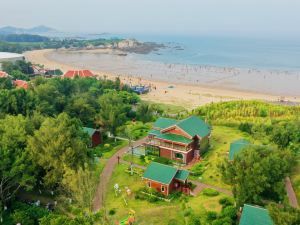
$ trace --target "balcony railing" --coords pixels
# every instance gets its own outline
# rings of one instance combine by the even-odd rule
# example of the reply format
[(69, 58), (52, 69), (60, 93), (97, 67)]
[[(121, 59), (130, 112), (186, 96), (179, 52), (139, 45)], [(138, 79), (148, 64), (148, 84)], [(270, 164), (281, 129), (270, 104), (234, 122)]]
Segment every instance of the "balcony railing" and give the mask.
[(164, 142), (163, 141), (159, 141), (154, 139), (149, 139), (146, 143), (146, 144), (155, 146), (164, 147), (177, 150), (182, 151), (187, 151), (191, 150), (191, 147), (189, 146), (182, 146), (177, 144)]

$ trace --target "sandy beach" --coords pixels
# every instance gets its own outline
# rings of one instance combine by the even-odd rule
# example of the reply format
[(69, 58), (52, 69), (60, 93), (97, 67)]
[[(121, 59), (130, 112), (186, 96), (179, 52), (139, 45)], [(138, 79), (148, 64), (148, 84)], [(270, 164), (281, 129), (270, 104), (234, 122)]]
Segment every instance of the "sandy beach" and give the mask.
[[(213, 102), (236, 100), (248, 100), (253, 99), (271, 101), (277, 101), (283, 98), (283, 96), (279, 95), (260, 93), (253, 91), (248, 91), (238, 90), (234, 88), (226, 87), (212, 87), (204, 85), (200, 85), (199, 83), (191, 84), (184, 83), (179, 80), (177, 82), (174, 78), (169, 81), (161, 81), (156, 78), (160, 75), (155, 76), (155, 69), (153, 72), (154, 75), (149, 78), (136, 77), (130, 74), (109, 71), (104, 69), (100, 71), (93, 68), (90, 68), (82, 62), (63, 63), (58, 60), (56, 60), (52, 53), (57, 50), (48, 49), (43, 50), (39, 50), (27, 52), (25, 54), (26, 60), (30, 61), (33, 63), (46, 65), (44, 67), (53, 69), (58, 68), (65, 72), (66, 71), (72, 69), (89, 69), (99, 76), (105, 76), (108, 78), (113, 79), (119, 76), (123, 83), (130, 84), (136, 84), (151, 85), (152, 89), (150, 93), (141, 96), (143, 100), (151, 101), (182, 106), (188, 109), (192, 109), (201, 105)], [(108, 49), (104, 49), (102, 50), (89, 50), (89, 53), (99, 53), (105, 55), (114, 55), (118, 56), (119, 53)], [(300, 96), (292, 96), (284, 95), (284, 101), (300, 102)], [(229, 71), (224, 71), (225, 75)], [(85, 51), (81, 53), (87, 53)]]

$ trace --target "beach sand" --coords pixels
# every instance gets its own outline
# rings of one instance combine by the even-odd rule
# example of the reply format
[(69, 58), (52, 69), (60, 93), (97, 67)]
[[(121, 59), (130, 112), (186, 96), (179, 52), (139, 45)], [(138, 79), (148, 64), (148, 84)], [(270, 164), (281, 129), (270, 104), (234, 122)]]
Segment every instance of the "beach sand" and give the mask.
[[(182, 106), (188, 109), (192, 109), (198, 106), (213, 102), (229, 101), (234, 100), (254, 100), (277, 101), (283, 97), (278, 95), (264, 94), (248, 91), (243, 91), (226, 88), (216, 87), (208, 87), (204, 85), (194, 84), (196, 85), (176, 83), (176, 81), (167, 82), (141, 78), (109, 72), (91, 70), (99, 76), (105, 76), (110, 79), (114, 79), (119, 76), (122, 82), (128, 84), (136, 84), (151, 85), (152, 89), (150, 93), (140, 96), (144, 100), (162, 103)], [(66, 71), (72, 69), (87, 69), (85, 65), (80, 65), (80, 63), (76, 66), (63, 63), (57, 61), (52, 57), (48, 57), (56, 50), (48, 49), (43, 50), (39, 50), (27, 52), (25, 54), (25, 58), (33, 63), (46, 65), (44, 67), (53, 69), (58, 68), (65, 72)], [(89, 50), (90, 53), (117, 54), (119, 53), (108, 49), (100, 50)], [(300, 103), (300, 97), (288, 96), (284, 96), (284, 101), (296, 102)]]

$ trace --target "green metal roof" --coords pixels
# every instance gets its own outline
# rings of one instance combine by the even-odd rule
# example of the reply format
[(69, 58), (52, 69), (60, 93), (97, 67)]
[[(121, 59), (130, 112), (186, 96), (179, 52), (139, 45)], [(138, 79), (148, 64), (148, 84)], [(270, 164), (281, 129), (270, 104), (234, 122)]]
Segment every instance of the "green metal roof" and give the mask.
[(189, 174), (190, 173), (186, 170), (178, 170), (177, 175), (176, 173), (175, 178), (179, 180), (184, 181), (188, 178)]
[(274, 224), (268, 212), (268, 210), (261, 207), (249, 205), (245, 204), (243, 208), (243, 209), (239, 225), (272, 225)]
[(154, 124), (154, 128), (164, 129), (173, 125), (177, 123), (177, 120), (173, 119), (165, 118), (158, 118)]
[(189, 139), (183, 136), (178, 135), (170, 133), (161, 133), (158, 135), (156, 135), (156, 137), (161, 139), (168, 140), (174, 142), (182, 143), (184, 144), (188, 144), (192, 142), (192, 139)]
[(233, 160), (235, 155), (239, 152), (244, 148), (250, 145), (250, 142), (244, 139), (239, 139), (241, 140), (238, 140), (230, 144), (229, 159), (229, 160)]
[(192, 116), (182, 120), (176, 124), (179, 127), (187, 133), (193, 137), (197, 135), (201, 137), (204, 137), (210, 134), (211, 130), (209, 126), (201, 119), (200, 118), (195, 116)]
[(175, 176), (177, 172), (177, 169), (171, 166), (166, 165), (154, 162), (152, 162), (147, 168), (143, 176), (144, 178), (159, 182), (167, 185), (171, 183), (172, 180)]
[(92, 136), (96, 131), (96, 129), (85, 127), (83, 127), (83, 131), (85, 132), (90, 136)]
[(154, 136), (159, 135), (162, 133), (158, 130), (153, 129), (149, 131), (148, 134), (152, 135), (156, 135)]

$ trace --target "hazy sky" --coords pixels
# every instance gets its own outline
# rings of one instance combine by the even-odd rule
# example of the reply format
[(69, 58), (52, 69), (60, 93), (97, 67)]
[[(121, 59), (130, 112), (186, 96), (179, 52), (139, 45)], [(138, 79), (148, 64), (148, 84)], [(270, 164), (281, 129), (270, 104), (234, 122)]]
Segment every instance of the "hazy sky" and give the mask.
[(271, 35), (300, 36), (300, 0), (0, 0), (0, 26), (9, 26), (30, 27), (43, 24), (64, 31), (112, 32), (117, 33), (165, 33), (222, 34), (258, 35), (261, 36)]

